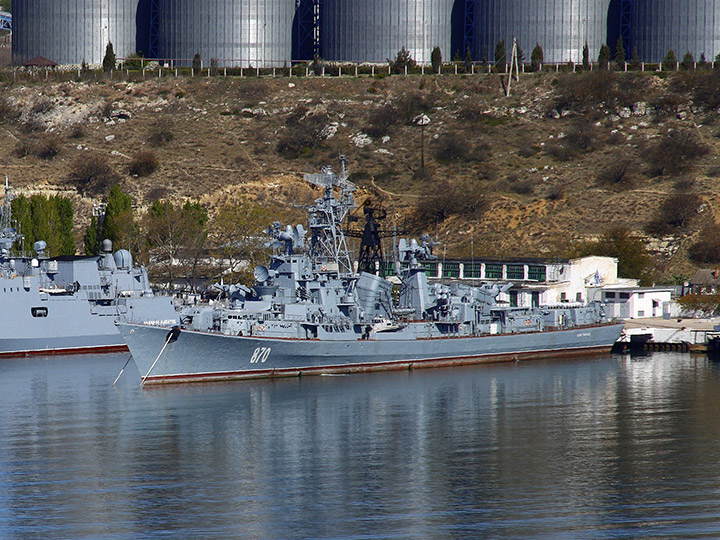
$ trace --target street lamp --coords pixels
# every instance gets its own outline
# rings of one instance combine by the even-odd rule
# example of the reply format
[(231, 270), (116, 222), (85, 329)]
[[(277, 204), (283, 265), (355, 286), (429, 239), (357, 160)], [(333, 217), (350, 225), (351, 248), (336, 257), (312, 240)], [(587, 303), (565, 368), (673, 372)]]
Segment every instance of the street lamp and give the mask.
[(414, 122), (421, 127), (421, 166), (423, 170), (425, 166), (424, 140), (424, 132), (425, 128), (430, 122), (430, 118), (426, 114), (422, 114), (417, 116), (414, 120)]

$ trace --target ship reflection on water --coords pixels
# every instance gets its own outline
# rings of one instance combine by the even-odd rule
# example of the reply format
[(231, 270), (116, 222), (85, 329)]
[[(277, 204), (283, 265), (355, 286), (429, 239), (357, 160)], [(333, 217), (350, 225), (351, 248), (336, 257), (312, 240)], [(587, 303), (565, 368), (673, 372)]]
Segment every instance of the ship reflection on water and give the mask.
[(720, 535), (720, 473), (716, 466), (720, 453), (720, 386), (716, 362), (677, 353), (658, 353), (641, 358), (622, 356), (335, 377), (319, 377), (161, 388), (140, 391), (138, 372), (126, 373), (114, 389), (110, 386), (127, 355), (3, 360), (0, 382), (0, 537), (84, 538), (193, 537), (213, 538), (394, 537), (417, 538), (544, 538), (691, 537)]

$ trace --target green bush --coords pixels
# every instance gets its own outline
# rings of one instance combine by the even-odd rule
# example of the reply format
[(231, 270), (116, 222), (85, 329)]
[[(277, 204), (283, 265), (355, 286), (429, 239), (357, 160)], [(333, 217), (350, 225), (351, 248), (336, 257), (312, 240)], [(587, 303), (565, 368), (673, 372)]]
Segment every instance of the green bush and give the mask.
[(671, 175), (677, 175), (691, 168), (697, 159), (708, 154), (710, 149), (700, 138), (697, 132), (686, 129), (678, 129), (667, 132), (658, 142), (652, 143), (646, 150), (644, 155), (650, 167), (650, 171), (654, 176)]
[(154, 172), (158, 168), (159, 164), (158, 160), (154, 152), (147, 150), (142, 150), (135, 153), (128, 168), (130, 174), (136, 176), (148, 176)]
[(702, 199), (695, 193), (676, 193), (664, 201), (658, 210), (656, 215), (646, 226), (646, 232), (657, 237), (661, 237), (666, 235), (684, 231), (688, 226), (697, 214), (698, 209), (702, 203)]
[(286, 118), (285, 130), (283, 134), (280, 138), (276, 147), (276, 151), (283, 157), (287, 159), (295, 159), (301, 156), (310, 154), (313, 149), (322, 141), (321, 133), (325, 125), (326, 120), (323, 116), (308, 114), (308, 108), (300, 106)]
[(102, 194), (108, 191), (110, 187), (119, 181), (118, 175), (113, 171), (105, 157), (101, 155), (88, 152), (84, 152), (77, 157), (72, 163), (70, 168), (69, 181), (75, 185), (81, 193), (91, 195), (97, 195)]
[(713, 226), (705, 228), (700, 235), (700, 239), (693, 243), (688, 250), (688, 256), (691, 261), (697, 264), (720, 264), (720, 229), (717, 225), (713, 224)]
[(631, 189), (634, 184), (632, 173), (636, 166), (633, 160), (627, 158), (611, 162), (602, 170), (597, 175), (596, 180), (598, 185), (612, 189), (620, 190)]
[(380, 138), (388, 134), (391, 127), (397, 123), (398, 119), (398, 113), (395, 107), (391, 104), (387, 104), (383, 106), (372, 110), (368, 115), (367, 124), (363, 130), (366, 133), (372, 137)]
[(154, 146), (163, 146), (174, 140), (173, 125), (172, 121), (165, 119), (163, 119), (156, 122), (152, 127), (148, 137), (148, 142)]
[(444, 179), (435, 181), (430, 180), (426, 183), (428, 187), (424, 196), (420, 198), (414, 210), (414, 222), (419, 229), (426, 228), (442, 222), (452, 215), (458, 215), (468, 219), (479, 219), (489, 207), (489, 202), (480, 186), (471, 184), (460, 184)]

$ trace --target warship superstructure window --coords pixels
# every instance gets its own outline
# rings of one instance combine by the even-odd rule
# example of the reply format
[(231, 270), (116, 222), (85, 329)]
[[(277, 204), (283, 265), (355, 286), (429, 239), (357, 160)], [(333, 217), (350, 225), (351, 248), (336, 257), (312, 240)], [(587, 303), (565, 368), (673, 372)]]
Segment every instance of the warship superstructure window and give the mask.
[(45, 307), (35, 307), (31, 308), (31, 313), (33, 317), (47, 317), (48, 313), (48, 309)]

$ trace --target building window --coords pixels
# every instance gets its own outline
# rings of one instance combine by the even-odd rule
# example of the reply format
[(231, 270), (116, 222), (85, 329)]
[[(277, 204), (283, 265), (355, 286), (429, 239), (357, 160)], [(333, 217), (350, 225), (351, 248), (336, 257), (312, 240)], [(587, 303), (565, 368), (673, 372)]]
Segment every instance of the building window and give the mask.
[(479, 263), (466, 263), (464, 266), (464, 278), (481, 278), (482, 265)]
[(459, 278), (459, 263), (455, 262), (450, 263), (444, 263), (442, 266), (442, 276), (452, 278)]
[(616, 295), (614, 292), (606, 292), (605, 294), (605, 298), (608, 299), (615, 299)]
[(546, 281), (546, 266), (529, 266), (528, 271), (528, 279), (538, 281)]
[(502, 279), (502, 264), (486, 264), (486, 273), (485, 277), (488, 279)]
[(621, 292), (619, 295), (620, 299), (629, 299), (630, 297), (630, 293), (625, 293)]
[(510, 306), (513, 307), (518, 307), (518, 291), (510, 291), (509, 294), (510, 302)]
[(507, 274), (506, 275), (507, 279), (523, 280), (525, 278), (524, 271), (524, 265), (507, 265), (506, 270)]
[(582, 292), (577, 292), (576, 295), (576, 301), (578, 302), (582, 302)]
[(638, 294), (638, 298), (644, 298), (644, 294), (643, 292), (639, 292)]
[(640, 317), (644, 317), (645, 313), (644, 310), (639, 310), (637, 316)]
[(560, 295), (560, 301), (562, 302), (566, 302), (567, 300), (567, 296), (565, 292), (562, 292)]

